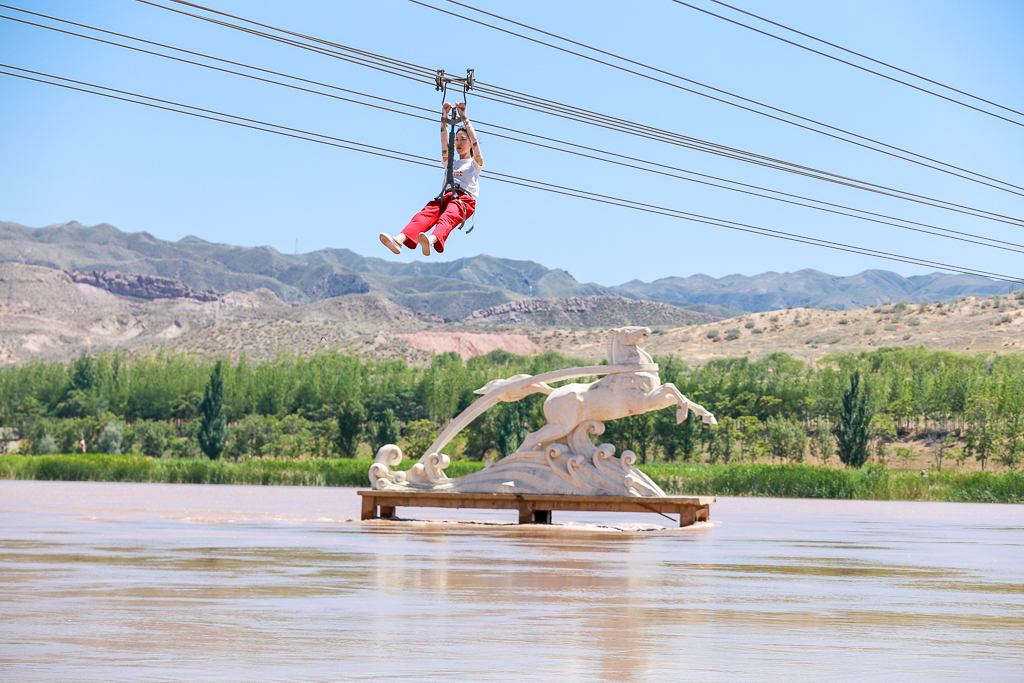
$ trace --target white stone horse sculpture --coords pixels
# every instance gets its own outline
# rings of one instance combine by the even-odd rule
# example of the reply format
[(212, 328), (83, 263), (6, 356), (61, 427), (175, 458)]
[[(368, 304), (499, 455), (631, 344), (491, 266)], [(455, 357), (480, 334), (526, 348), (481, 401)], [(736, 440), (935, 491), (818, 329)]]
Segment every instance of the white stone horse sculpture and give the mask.
[[(544, 450), (548, 445), (565, 439), (580, 425), (593, 420), (602, 422), (678, 405), (677, 424), (686, 418), (690, 409), (702, 417), (704, 424), (718, 424), (713, 414), (702, 406), (690, 401), (671, 383), (661, 384), (656, 365), (652, 371), (643, 370), (610, 374), (595, 382), (587, 384), (573, 383), (554, 389), (543, 383), (531, 385), (532, 393), (539, 391), (549, 394), (543, 407), (548, 424), (527, 436), (518, 451)], [(651, 335), (648, 327), (629, 326), (612, 330), (608, 342), (608, 364), (612, 366), (653, 364), (653, 357), (635, 344)]]
[[(677, 423), (685, 419), (690, 409), (702, 416), (704, 424), (717, 424), (713, 415), (703, 407), (688, 400), (673, 384), (661, 384), (653, 358), (635, 344), (651, 334), (647, 327), (624, 327), (611, 330), (608, 345), (608, 365), (581, 367), (494, 380), (475, 392), (483, 396), (461, 413), (438, 436), (415, 465), (405, 472), (394, 469), (404, 459), (399, 446), (392, 444), (382, 446), (368, 474), (373, 488), (379, 490), (598, 495), (627, 495), (645, 497), (665, 497), (665, 493), (647, 475), (634, 467), (636, 455), (626, 450), (620, 458), (614, 457), (615, 447), (611, 444), (594, 445), (589, 436), (603, 434), (605, 421), (677, 405)], [(528, 436), (518, 450), (487, 469), (451, 480), (443, 473), (451, 459), (441, 451), (451, 439), (489, 408), (500, 402), (514, 402), (534, 393), (548, 394), (543, 408), (549, 424)], [(605, 375), (601, 380), (588, 384), (569, 384), (555, 389), (546, 383), (596, 375)]]

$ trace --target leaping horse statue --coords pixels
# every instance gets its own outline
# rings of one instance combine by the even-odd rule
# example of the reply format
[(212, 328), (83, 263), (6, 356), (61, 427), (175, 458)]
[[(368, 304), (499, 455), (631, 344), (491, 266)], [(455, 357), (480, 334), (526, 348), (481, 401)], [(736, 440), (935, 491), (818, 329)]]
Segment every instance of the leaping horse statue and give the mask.
[[(499, 492), (626, 495), (653, 497), (666, 495), (656, 484), (634, 467), (635, 455), (626, 450), (621, 458), (612, 457), (616, 448), (610, 443), (595, 447), (589, 436), (604, 433), (603, 422), (677, 405), (677, 424), (687, 418), (690, 409), (700, 416), (705, 424), (717, 424), (711, 412), (686, 398), (672, 383), (661, 384), (653, 358), (636, 344), (650, 335), (649, 328), (632, 326), (612, 329), (608, 342), (608, 365), (566, 369), (535, 376), (523, 375), (494, 380), (475, 392), (483, 396), (453, 420), (411, 469), (405, 472), (392, 470), (404, 457), (396, 444), (381, 447), (369, 472), (373, 488), (380, 490), (423, 490), (474, 493)], [(534, 393), (547, 393), (543, 409), (549, 424), (527, 436), (516, 452), (480, 472), (450, 480), (443, 471), (451, 460), (441, 452), (453, 437), (489, 408), (499, 402), (514, 402)], [(596, 382), (551, 388), (548, 382), (605, 374)]]

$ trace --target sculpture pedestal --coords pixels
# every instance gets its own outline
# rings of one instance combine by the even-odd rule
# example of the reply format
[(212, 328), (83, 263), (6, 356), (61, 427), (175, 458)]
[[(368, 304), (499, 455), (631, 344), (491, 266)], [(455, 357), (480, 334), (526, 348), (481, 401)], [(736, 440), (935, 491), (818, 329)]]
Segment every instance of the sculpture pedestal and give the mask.
[(699, 521), (709, 521), (709, 505), (717, 500), (713, 496), (673, 496), (651, 497), (598, 495), (555, 495), (500, 493), (452, 493), (428, 491), (379, 491), (362, 490), (357, 492), (362, 498), (362, 520), (394, 517), (396, 507), (418, 507), (504, 509), (519, 511), (519, 523), (551, 523), (552, 511), (586, 511), (641, 512), (679, 515), (679, 527), (689, 526)]

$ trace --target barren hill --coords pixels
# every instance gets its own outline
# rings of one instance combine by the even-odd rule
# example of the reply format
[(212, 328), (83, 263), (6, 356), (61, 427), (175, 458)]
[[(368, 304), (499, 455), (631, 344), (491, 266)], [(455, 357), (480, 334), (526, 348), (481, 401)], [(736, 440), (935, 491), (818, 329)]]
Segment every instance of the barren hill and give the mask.
[(643, 320), (645, 325), (682, 325), (715, 321), (721, 318), (658, 302), (638, 301), (621, 297), (593, 296), (562, 299), (544, 298), (523, 299), (492, 307), (475, 311), (465, 318), (465, 322), (507, 323), (562, 327), (618, 327), (636, 320)]
[[(352, 294), (301, 304), (284, 302), (267, 288), (223, 294), (209, 290), (199, 291), (170, 278), (105, 271), (63, 271), (43, 267), (9, 263), (0, 265), (0, 285), (6, 286), (6, 303), (0, 303), (0, 364), (4, 365), (32, 360), (64, 360), (109, 348), (140, 349), (162, 347), (192, 352), (238, 356), (243, 352), (255, 359), (268, 358), (282, 349), (303, 353), (332, 348), (356, 349), (388, 357), (404, 357), (414, 362), (427, 358), (431, 352), (454, 350), (466, 356), (501, 348), (519, 353), (542, 350), (517, 330), (493, 308), (470, 315), (471, 323), (495, 320), (506, 324), (446, 324), (443, 316), (411, 309), (377, 294)], [(570, 299), (528, 299), (517, 309), (541, 322), (559, 321), (574, 327), (611, 327), (633, 322), (677, 325), (716, 320), (712, 317), (665, 304), (610, 297), (589, 297)], [(452, 286), (441, 298), (451, 304), (460, 297), (458, 282), (446, 281)]]
[[(1024, 351), (1024, 301), (1008, 295), (984, 299), (971, 297), (944, 304), (889, 304), (844, 311), (799, 308), (752, 314), (684, 328), (657, 328), (646, 348), (653, 353), (678, 356), (690, 363), (700, 364), (714, 358), (745, 356), (756, 358), (775, 352), (784, 352), (800, 358), (813, 359), (837, 352), (860, 352), (883, 346), (924, 346), (929, 349), (965, 353), (1019, 353)], [(544, 347), (592, 358), (603, 357), (602, 339), (571, 341), (563, 337), (547, 336), (538, 342)]]
[(409, 264), (359, 255), (346, 249), (325, 249), (305, 254), (283, 254), (269, 247), (243, 247), (211, 243), (193, 236), (171, 243), (143, 232), (125, 233), (110, 225), (84, 226), (74, 222), (37, 229), (0, 221), (0, 260), (71, 271), (107, 271), (173, 279), (195, 290), (224, 292), (268, 289), (284, 302), (302, 303), (354, 294), (379, 295), (407, 308), (455, 322), (475, 311), (533, 297), (565, 299), (610, 296), (666, 303), (721, 317), (729, 317), (747, 311), (764, 311), (804, 305), (849, 309), (891, 301), (933, 301), (969, 296), (991, 296), (1005, 291), (1004, 285), (979, 277), (935, 273), (907, 278), (888, 271), (872, 270), (848, 277), (838, 277), (808, 269), (795, 272), (714, 278), (704, 275), (665, 278), (648, 283), (637, 280), (613, 287), (577, 282), (568, 272), (536, 263), (481, 255), (450, 261), (416, 261)]
[[(656, 327), (649, 350), (699, 363), (715, 357), (764, 354), (781, 351), (812, 359), (836, 351), (859, 351), (881, 345), (925, 345), (934, 350), (1016, 352), (1021, 342), (1020, 300), (1006, 296), (973, 297), (966, 294), (1002, 292), (1004, 285), (980, 278), (938, 274), (909, 278), (879, 270), (839, 279), (813, 270), (754, 276), (668, 278), (648, 284), (636, 281), (615, 287), (578, 283), (567, 272), (533, 263), (480, 256), (449, 262), (396, 263), (339, 249), (287, 256), (272, 249), (213, 244), (192, 236), (172, 244), (143, 233), (127, 234), (107, 225), (88, 227), (73, 223), (36, 229), (0, 222), (0, 262), (0, 291), (0, 366), (32, 360), (67, 359), (113, 347), (132, 349), (167, 347), (183, 351), (267, 358), (282, 349), (303, 353), (334, 347), (416, 362), (449, 349), (468, 356), (495, 348), (520, 351), (555, 350), (596, 359), (603, 357), (605, 330), (630, 323)], [(942, 299), (961, 296), (950, 304), (877, 304), (888, 300)], [(787, 308), (716, 319), (715, 314), (738, 308)], [(793, 300), (833, 309), (791, 308)], [(872, 304), (848, 311), (836, 310), (859, 302)]]

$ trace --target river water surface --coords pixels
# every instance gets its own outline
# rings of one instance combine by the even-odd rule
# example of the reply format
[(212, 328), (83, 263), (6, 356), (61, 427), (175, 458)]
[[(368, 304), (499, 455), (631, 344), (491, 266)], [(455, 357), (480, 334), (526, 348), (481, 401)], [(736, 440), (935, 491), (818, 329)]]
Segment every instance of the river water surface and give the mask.
[(555, 512), (555, 526), (517, 527), (515, 511), (398, 509), (418, 521), (359, 523), (359, 500), (354, 489), (0, 481), (0, 681), (494, 681), (866, 681), (1024, 681), (1024, 506), (745, 498), (723, 498), (711, 506), (711, 522), (680, 530), (658, 515)]

